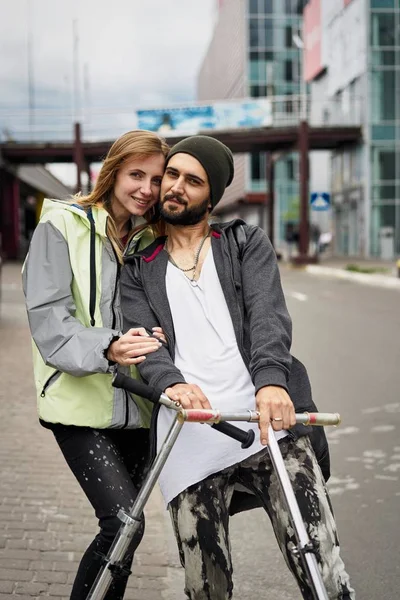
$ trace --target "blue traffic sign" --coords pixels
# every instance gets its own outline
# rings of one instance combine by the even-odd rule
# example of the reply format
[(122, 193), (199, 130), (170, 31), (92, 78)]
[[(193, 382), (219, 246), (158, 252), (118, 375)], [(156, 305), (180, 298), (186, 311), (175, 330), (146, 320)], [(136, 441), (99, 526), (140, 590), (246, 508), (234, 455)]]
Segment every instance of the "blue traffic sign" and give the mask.
[(311, 194), (310, 199), (311, 209), (318, 211), (324, 211), (329, 209), (331, 205), (330, 193), (320, 192), (315, 192)]

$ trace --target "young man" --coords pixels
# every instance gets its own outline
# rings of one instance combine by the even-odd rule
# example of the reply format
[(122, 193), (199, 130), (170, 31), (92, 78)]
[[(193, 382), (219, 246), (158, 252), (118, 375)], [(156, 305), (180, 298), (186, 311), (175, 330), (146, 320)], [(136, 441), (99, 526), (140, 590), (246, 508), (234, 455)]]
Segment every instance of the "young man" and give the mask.
[[(264, 231), (237, 220), (223, 225), (209, 225), (208, 216), (234, 177), (233, 158), (229, 149), (214, 138), (194, 136), (178, 143), (169, 153), (161, 188), (160, 212), (165, 222), (167, 236), (159, 239), (141, 253), (128, 259), (122, 274), (122, 306), (126, 329), (140, 323), (150, 330), (155, 325), (163, 328), (168, 344), (140, 364), (140, 373), (148, 383), (163, 390), (185, 408), (207, 408), (211, 405), (222, 410), (256, 409), (260, 412), (259, 439), (244, 451), (237, 442), (203, 425), (188, 423), (184, 426), (161, 474), (160, 483), (165, 500), (169, 508), (186, 576), (185, 594), (192, 600), (225, 600), (232, 597), (232, 569), (228, 531), (229, 514), (237, 510), (233, 505), (237, 485), (255, 495), (270, 517), (282, 552), (305, 598), (313, 599), (298, 561), (287, 549), (294, 540), (287, 512), (271, 463), (267, 447), (270, 422), (278, 440), (310, 538), (315, 544), (330, 599), (347, 600), (355, 597), (340, 557), (336, 528), (323, 478), (309, 438), (310, 431), (295, 424), (295, 412), (314, 409), (307, 374), (302, 364), (290, 355), (291, 321), (286, 307), (274, 251)], [(157, 416), (157, 439), (163, 440), (175, 415), (163, 406)], [(313, 442), (321, 459), (327, 458), (327, 448), (322, 437)], [(325, 475), (329, 477), (329, 466), (323, 463)], [(256, 425), (234, 423), (246, 429)]]

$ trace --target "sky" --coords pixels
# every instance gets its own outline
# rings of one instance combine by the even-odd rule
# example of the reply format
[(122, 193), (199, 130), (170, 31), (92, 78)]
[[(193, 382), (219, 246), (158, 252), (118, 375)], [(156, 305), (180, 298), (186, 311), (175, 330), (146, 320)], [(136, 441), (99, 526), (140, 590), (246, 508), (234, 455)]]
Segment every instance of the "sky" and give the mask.
[[(132, 127), (132, 115), (135, 110), (183, 104), (196, 99), (196, 78), (211, 37), (216, 17), (217, 0), (0, 0), (0, 139), (12, 137), (19, 139), (67, 139), (71, 137), (73, 116), (79, 116), (87, 138), (114, 138)], [(34, 106), (35, 111), (29, 111), (30, 104)]]

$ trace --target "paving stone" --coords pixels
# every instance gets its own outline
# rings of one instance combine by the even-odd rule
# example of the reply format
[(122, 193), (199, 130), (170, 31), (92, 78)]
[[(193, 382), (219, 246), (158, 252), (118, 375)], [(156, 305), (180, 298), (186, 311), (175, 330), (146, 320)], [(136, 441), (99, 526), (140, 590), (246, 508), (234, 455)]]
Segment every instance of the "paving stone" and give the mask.
[[(2, 473), (0, 480), (0, 600), (7, 599), (29, 600), (50, 597), (59, 600), (69, 600), (71, 588), (83, 553), (98, 531), (97, 521), (93, 510), (66, 464), (51, 432), (39, 425), (36, 412), (36, 399), (31, 364), (31, 344), (21, 290), (17, 288), (10, 304), (4, 292), (2, 298), (2, 317), (0, 321), (0, 423), (2, 428), (0, 438), (0, 461)], [(162, 600), (164, 591), (171, 582), (171, 571), (165, 536), (167, 531), (172, 536), (168, 514), (161, 500), (160, 493), (156, 489), (146, 507), (146, 535), (136, 554), (133, 569), (124, 600)], [(3, 279), (20, 286), (20, 265), (6, 263), (3, 267)], [(23, 377), (20, 369), (15, 369), (16, 364), (24, 364)]]
[(43, 593), (47, 592), (48, 588), (48, 584), (44, 583), (24, 582), (17, 582), (15, 590), (15, 594), (27, 595), (34, 596), (43, 595)]
[(36, 572), (34, 576), (34, 581), (48, 583), (58, 583), (63, 584), (67, 583), (68, 579), (68, 575), (66, 572), (48, 571), (41, 570)]
[(15, 586), (14, 582), (10, 581), (0, 581), (0, 594), (10, 593), (11, 594)]

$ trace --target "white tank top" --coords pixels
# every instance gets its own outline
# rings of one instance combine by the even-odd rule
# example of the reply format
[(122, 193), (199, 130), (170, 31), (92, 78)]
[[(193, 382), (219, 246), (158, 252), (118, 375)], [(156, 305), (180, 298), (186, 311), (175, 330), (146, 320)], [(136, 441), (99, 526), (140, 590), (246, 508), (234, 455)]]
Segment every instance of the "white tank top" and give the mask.
[[(176, 344), (175, 364), (188, 382), (197, 384), (208, 398), (213, 408), (227, 411), (255, 409), (255, 389), (238, 348), (231, 318), (220, 283), (210, 247), (205, 259), (197, 286), (193, 286), (183, 272), (169, 262), (166, 275), (166, 288), (174, 325)], [(254, 429), (256, 435), (254, 443), (247, 449), (242, 449), (240, 443), (224, 435), (205, 424), (185, 423), (173, 448), (160, 477), (160, 485), (166, 504), (183, 490), (212, 474), (241, 461), (265, 448), (260, 444), (258, 425), (245, 422), (233, 422), (236, 426), (246, 430)], [(164, 439), (175, 417), (174, 411), (161, 406), (157, 427), (158, 449)], [(287, 435), (286, 431), (275, 433), (277, 440)]]

